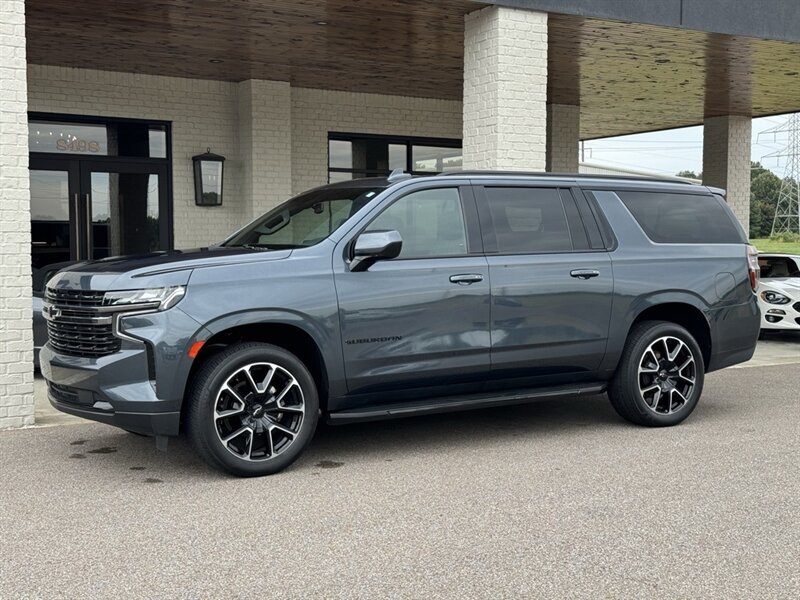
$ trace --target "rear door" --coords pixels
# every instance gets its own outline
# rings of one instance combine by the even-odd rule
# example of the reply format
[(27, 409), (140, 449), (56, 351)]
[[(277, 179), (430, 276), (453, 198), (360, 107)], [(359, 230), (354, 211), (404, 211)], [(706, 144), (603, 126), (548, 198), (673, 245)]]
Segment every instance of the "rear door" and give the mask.
[(531, 384), (545, 375), (555, 383), (560, 379), (575, 379), (574, 374), (591, 374), (599, 367), (606, 350), (614, 284), (610, 257), (596, 215), (578, 188), (559, 188), (509, 182), (475, 187), (489, 268), (492, 300), (491, 329), (491, 367), (493, 378), (509, 386), (519, 386), (521, 378), (532, 378)]
[[(471, 188), (466, 183), (455, 181), (423, 183), (401, 189), (343, 239), (334, 255), (334, 268), (348, 388), (351, 394), (379, 394), (388, 401), (416, 394), (433, 395), (473, 391), (480, 388), (489, 373), (489, 334), (490, 294), (488, 264), (482, 252), (477, 213)], [(376, 262), (365, 271), (350, 271), (347, 252), (361, 231), (398, 230), (403, 240), (401, 255), (394, 259)]]

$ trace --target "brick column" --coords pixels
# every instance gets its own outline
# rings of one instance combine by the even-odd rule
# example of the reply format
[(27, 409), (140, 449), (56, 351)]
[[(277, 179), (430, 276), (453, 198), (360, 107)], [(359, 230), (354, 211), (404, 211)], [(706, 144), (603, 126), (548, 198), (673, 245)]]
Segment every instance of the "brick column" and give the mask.
[(751, 157), (751, 117), (735, 116), (727, 116), (706, 118), (704, 122), (703, 167), (703, 183), (707, 185), (722, 188), (727, 191), (726, 200), (745, 230), (749, 233)]
[(547, 121), (546, 168), (547, 172), (577, 173), (579, 164), (580, 106), (556, 104), (547, 104)]
[(492, 6), (467, 14), (465, 20), (463, 119), (463, 163), (465, 169), (492, 169), (541, 171), (545, 170), (547, 73), (547, 13)]
[(31, 265), (30, 202), (28, 159), (26, 60), (24, 0), (3, 0), (0, 4), (0, 283), (0, 395), (0, 429), (34, 424)]
[(291, 132), (291, 88), (288, 82), (248, 80), (238, 84), (238, 108), (239, 142), (242, 160), (242, 191), (244, 202), (244, 219), (242, 224), (263, 213), (291, 196), (291, 155), (292, 151)]

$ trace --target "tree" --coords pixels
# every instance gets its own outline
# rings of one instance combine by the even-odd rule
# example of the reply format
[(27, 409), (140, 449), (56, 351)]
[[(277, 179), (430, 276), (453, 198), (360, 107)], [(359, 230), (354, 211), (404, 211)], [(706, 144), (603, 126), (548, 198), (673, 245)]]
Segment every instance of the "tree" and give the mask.
[(781, 186), (781, 179), (771, 171), (765, 168), (759, 162), (751, 162), (750, 230), (751, 238), (762, 238), (770, 235), (776, 207)]
[(702, 172), (699, 174), (689, 170), (682, 170), (675, 175), (681, 177), (700, 180), (702, 179)]

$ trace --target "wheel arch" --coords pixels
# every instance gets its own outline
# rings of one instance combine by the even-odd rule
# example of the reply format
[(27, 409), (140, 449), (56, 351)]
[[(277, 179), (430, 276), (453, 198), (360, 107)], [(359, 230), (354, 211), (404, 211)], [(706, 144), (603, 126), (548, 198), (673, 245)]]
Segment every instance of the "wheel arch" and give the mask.
[(630, 323), (626, 337), (637, 324), (644, 321), (657, 320), (675, 323), (687, 329), (697, 341), (703, 355), (704, 370), (707, 370), (710, 362), (713, 342), (710, 324), (705, 312), (696, 303), (682, 299), (670, 299), (666, 301), (651, 303), (640, 308)]
[(227, 316), (204, 326), (209, 334), (202, 347), (193, 361), (187, 378), (181, 412), (183, 417), (188, 405), (185, 396), (189, 391), (192, 379), (203, 364), (221, 350), (233, 344), (241, 342), (264, 342), (283, 348), (298, 357), (308, 368), (317, 386), (321, 410), (326, 411), (331, 387), (330, 363), (336, 359), (325, 355), (322, 349), (336, 343), (327, 339), (325, 335), (307, 319), (294, 313), (258, 312)]

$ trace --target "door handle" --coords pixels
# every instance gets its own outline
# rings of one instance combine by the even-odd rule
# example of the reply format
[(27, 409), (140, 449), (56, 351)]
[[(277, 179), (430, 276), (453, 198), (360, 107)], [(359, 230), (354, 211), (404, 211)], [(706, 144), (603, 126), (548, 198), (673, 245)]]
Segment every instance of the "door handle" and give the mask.
[(87, 242), (86, 245), (86, 259), (91, 261), (93, 253), (93, 233), (92, 224), (91, 201), (91, 196), (87, 193), (85, 196), (86, 229)]
[(483, 276), (480, 274), (457, 274), (449, 277), (450, 282), (455, 283), (461, 285), (470, 285), (470, 284), (483, 281)]
[(587, 280), (591, 278), (599, 276), (599, 271), (594, 269), (576, 269), (569, 272), (572, 277)]
[(72, 197), (73, 203), (73, 210), (74, 220), (73, 218), (76, 254), (75, 258), (80, 261), (81, 259), (81, 255), (80, 222), (80, 213), (79, 194), (75, 193)]

